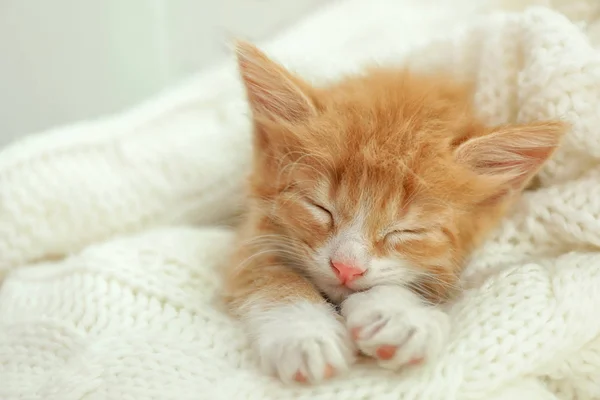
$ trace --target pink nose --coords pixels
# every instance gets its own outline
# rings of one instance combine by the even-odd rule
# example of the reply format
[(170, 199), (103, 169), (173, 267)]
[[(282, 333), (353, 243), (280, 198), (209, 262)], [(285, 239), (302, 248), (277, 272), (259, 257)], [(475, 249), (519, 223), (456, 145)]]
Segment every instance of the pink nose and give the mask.
[(332, 260), (331, 264), (334, 271), (338, 277), (340, 281), (344, 284), (348, 283), (354, 280), (363, 275), (365, 271), (357, 267), (338, 262), (333, 262)]

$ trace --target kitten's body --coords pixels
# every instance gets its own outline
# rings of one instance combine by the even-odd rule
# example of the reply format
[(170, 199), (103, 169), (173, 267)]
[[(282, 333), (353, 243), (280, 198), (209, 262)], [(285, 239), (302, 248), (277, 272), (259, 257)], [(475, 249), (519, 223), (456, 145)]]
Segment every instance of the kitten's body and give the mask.
[[(273, 62), (249, 44), (240, 44), (238, 51), (240, 68), (254, 116), (254, 163), (250, 184), (250, 208), (240, 232), (240, 242), (227, 278), (227, 298), (232, 311), (244, 320), (265, 369), (278, 374), (283, 380), (318, 381), (348, 368), (357, 349), (378, 359), (381, 365), (395, 368), (435, 356), (443, 344), (448, 328), (447, 317), (435, 304), (445, 299), (455, 286), (465, 259), (490, 229), (495, 226), (515, 198), (556, 147), (565, 128), (558, 122), (488, 128), (475, 117), (469, 88), (443, 76), (422, 76), (405, 70), (375, 69), (324, 88), (312, 87)], [(340, 318), (325, 298), (342, 305)]]

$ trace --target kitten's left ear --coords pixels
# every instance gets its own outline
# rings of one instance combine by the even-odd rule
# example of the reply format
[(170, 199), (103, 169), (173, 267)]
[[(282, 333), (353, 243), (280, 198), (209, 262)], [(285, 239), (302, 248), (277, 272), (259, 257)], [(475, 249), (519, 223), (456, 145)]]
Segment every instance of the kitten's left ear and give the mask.
[(515, 125), (498, 128), (487, 135), (476, 137), (468, 140), (457, 147), (454, 154), (457, 161), (467, 165), (478, 174), (495, 179), (498, 184), (504, 186), (509, 190), (522, 190), (538, 171), (546, 160), (553, 154), (566, 130), (567, 126), (561, 122), (544, 122), (519, 125)]
[(252, 44), (241, 41), (236, 44), (236, 50), (239, 69), (245, 86), (249, 102), (255, 118), (276, 121), (295, 122), (316, 114), (316, 107), (312, 87), (277, 63), (271, 60), (262, 52)]

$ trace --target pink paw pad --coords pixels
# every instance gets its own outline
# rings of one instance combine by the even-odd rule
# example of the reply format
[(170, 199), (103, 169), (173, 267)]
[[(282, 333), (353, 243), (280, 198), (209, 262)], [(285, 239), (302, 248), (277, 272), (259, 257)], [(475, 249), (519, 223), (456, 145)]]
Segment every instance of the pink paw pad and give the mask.
[[(335, 369), (329, 364), (325, 367), (323, 375), (325, 379), (329, 379), (335, 375)], [(294, 376), (294, 380), (299, 383), (308, 383), (308, 378), (301, 372), (299, 371), (298, 370)]]
[(388, 360), (392, 359), (395, 355), (397, 348), (396, 346), (387, 345), (383, 345), (378, 348), (376, 352), (377, 357), (382, 360)]
[(294, 380), (297, 382), (302, 383), (306, 383), (307, 381), (307, 379), (305, 375), (299, 371), (294, 375)]
[[(381, 360), (388, 360), (392, 359), (395, 355), (397, 350), (396, 346), (387, 345), (383, 345), (378, 348), (376, 352), (376, 356)], [(412, 366), (422, 364), (425, 358), (414, 358), (409, 361), (406, 365), (410, 365)]]

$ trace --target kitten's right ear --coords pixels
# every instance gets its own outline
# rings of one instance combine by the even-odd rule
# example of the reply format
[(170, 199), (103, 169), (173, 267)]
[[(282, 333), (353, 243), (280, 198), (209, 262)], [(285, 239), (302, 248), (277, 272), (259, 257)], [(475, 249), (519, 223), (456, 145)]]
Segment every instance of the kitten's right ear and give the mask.
[(311, 87), (300, 79), (286, 70), (283, 66), (271, 60), (253, 45), (239, 40), (236, 45), (236, 50), (238, 65), (246, 90), (250, 106), (256, 119), (265, 119), (276, 122), (295, 122), (307, 118), (317, 113)]

